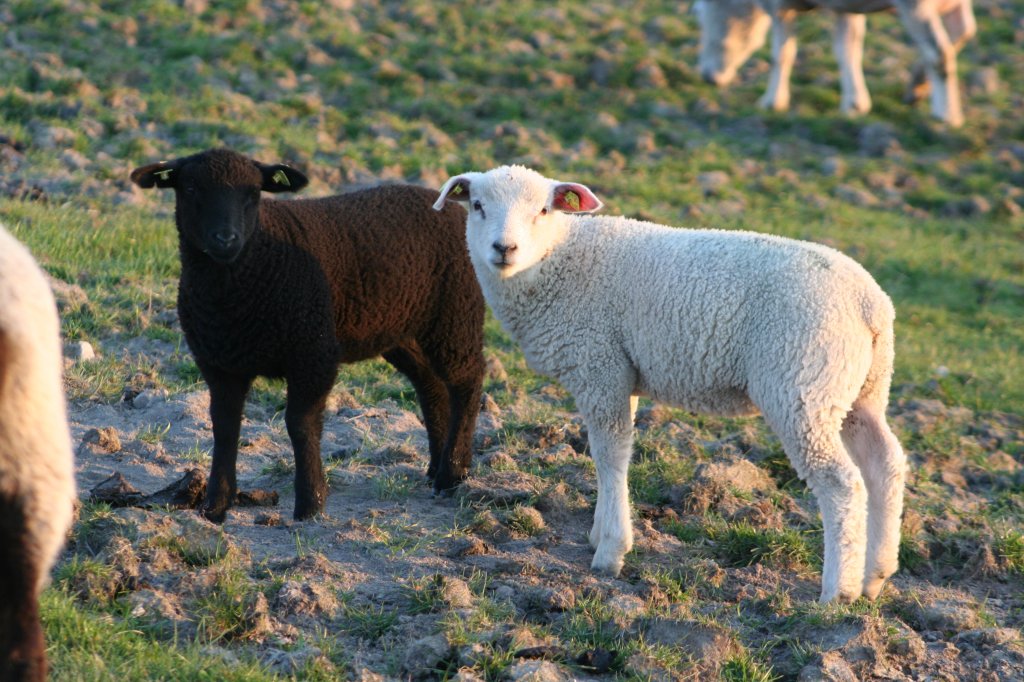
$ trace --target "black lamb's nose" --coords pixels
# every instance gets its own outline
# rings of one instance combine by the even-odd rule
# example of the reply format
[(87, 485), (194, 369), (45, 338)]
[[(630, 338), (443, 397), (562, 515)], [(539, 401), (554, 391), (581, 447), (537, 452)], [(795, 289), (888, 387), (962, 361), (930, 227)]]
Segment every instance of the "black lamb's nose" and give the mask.
[(214, 234), (214, 238), (217, 243), (222, 246), (229, 246), (237, 240), (237, 234), (230, 232), (218, 232)]
[(506, 256), (508, 253), (513, 252), (517, 249), (517, 245), (507, 245), (497, 242), (493, 242), (492, 247), (502, 256)]

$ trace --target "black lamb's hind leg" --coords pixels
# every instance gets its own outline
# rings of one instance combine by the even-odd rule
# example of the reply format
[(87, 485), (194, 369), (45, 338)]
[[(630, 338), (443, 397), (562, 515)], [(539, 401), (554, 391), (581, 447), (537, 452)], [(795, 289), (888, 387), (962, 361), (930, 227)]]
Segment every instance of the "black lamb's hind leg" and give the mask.
[(336, 362), (330, 369), (317, 373), (306, 373), (288, 376), (288, 396), (285, 417), (286, 427), (294, 449), (295, 463), (295, 498), (294, 519), (299, 520), (308, 519), (324, 511), (327, 497), (327, 485), (321, 457), (321, 439), (323, 427), (323, 414), (328, 396), (333, 385), (337, 370)]
[(431, 370), (418, 346), (412, 345), (407, 348), (395, 348), (383, 354), (384, 358), (409, 379), (416, 392), (423, 416), (424, 425), (428, 435), (430, 459), (427, 475), (431, 480), (435, 478), (444, 454), (449, 422), (449, 401), (447, 389), (444, 384)]
[(227, 509), (232, 505), (237, 491), (236, 474), (236, 464), (241, 421), (245, 399), (253, 378), (231, 374), (207, 367), (200, 366), (201, 371), (210, 389), (210, 410), (214, 439), (211, 470), (205, 499), (201, 511), (206, 518), (215, 523), (223, 523)]

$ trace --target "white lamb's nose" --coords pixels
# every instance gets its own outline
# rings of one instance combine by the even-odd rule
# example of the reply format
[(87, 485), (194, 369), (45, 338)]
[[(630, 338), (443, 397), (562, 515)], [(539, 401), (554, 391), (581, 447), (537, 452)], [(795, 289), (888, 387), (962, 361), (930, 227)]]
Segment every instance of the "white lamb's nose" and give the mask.
[(517, 249), (517, 245), (513, 244), (509, 245), (503, 244), (499, 242), (494, 242), (492, 246), (500, 255), (504, 257), (509, 253), (513, 252)]

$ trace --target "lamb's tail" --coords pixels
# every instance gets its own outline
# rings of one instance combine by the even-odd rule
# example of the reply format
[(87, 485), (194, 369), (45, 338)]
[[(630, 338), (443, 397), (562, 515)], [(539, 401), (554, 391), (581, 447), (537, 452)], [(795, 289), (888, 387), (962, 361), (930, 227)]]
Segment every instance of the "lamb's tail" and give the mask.
[(879, 290), (880, 296), (872, 296), (864, 302), (864, 320), (872, 336), (872, 345), (871, 362), (864, 382), (856, 402), (866, 402), (882, 409), (883, 413), (888, 400), (895, 357), (894, 321), (895, 312), (889, 297)]

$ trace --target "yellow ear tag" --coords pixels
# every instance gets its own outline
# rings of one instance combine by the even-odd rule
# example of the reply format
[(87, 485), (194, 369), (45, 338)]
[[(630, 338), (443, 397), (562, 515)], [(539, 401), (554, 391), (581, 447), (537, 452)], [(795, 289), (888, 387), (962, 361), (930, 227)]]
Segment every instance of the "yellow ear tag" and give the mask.
[(164, 170), (158, 171), (154, 174), (157, 176), (163, 181), (167, 181), (169, 176), (173, 171), (173, 169), (166, 169)]
[(457, 184), (451, 191), (452, 194), (455, 195), (461, 194), (463, 191), (463, 187), (461, 184)]
[(285, 171), (279, 169), (273, 174), (272, 179), (275, 183), (286, 186), (290, 186), (290, 182)]
[(564, 202), (575, 210), (577, 211), (580, 210), (580, 199), (578, 194), (572, 191), (567, 191), (563, 196)]

